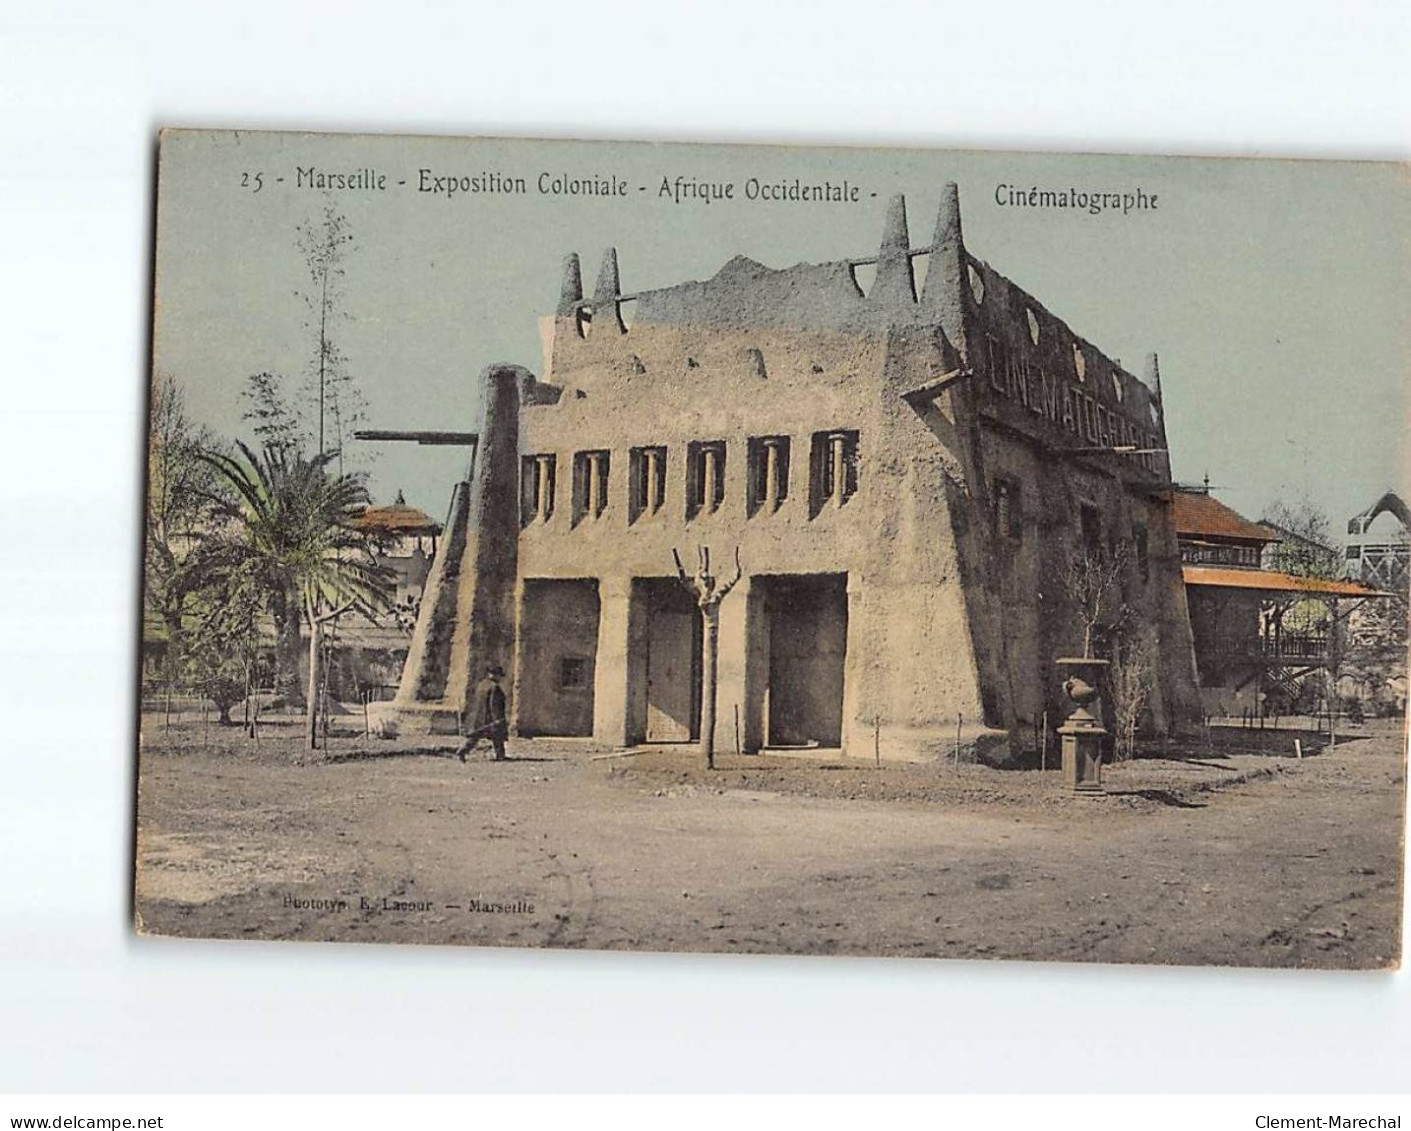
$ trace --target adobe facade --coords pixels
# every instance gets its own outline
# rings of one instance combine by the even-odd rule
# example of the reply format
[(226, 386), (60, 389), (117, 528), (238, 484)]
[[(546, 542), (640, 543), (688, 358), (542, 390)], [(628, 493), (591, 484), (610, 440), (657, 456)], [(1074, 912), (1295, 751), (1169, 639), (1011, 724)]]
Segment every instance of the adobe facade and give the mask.
[(716, 748), (822, 747), (861, 757), (927, 758), (950, 753), (956, 744), (998, 761), (1035, 746), (1044, 717), (1054, 728), (1066, 714), (1053, 661), (1081, 644), (1058, 574), (1076, 547), (1132, 548), (1122, 594), (1161, 643), (1152, 712), (1160, 730), (1200, 719), (1191, 639), (1169, 499), (1165, 430), (1154, 357), (1145, 381), (1128, 372), (965, 248), (956, 186), (945, 186), (932, 239), (913, 248), (903, 198), (890, 201), (876, 255), (775, 270), (738, 255), (708, 280), (624, 295), (615, 252), (607, 252), (591, 294), (585, 294), (576, 255), (566, 261), (557, 310), (546, 322), (547, 373), (542, 381), (515, 365), (486, 369), (486, 422), (472, 480), (458, 486), (396, 704), (404, 725), (447, 729), (487, 664), (512, 672), (512, 724), (522, 736), (580, 736), (611, 748), (697, 739), (700, 713), (700, 616), (675, 577), (674, 550), (693, 572), (705, 546), (715, 574), (744, 576), (721, 606)]

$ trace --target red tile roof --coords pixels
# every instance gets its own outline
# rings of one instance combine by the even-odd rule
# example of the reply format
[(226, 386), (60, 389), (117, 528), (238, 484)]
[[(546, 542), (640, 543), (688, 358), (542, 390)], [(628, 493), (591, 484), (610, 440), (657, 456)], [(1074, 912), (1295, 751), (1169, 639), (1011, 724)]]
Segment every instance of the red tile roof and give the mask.
[(1178, 536), (1208, 537), (1265, 543), (1280, 541), (1279, 537), (1268, 529), (1250, 521), (1211, 496), (1202, 492), (1174, 491), (1171, 496), (1175, 526)]
[(353, 526), (362, 530), (372, 530), (382, 533), (405, 535), (421, 533), (439, 534), (440, 526), (428, 515), (416, 508), (404, 505), (392, 505), (380, 507), (369, 507), (357, 518), (353, 520)]
[(1293, 592), (1313, 595), (1359, 597), (1383, 597), (1388, 595), (1354, 582), (1304, 577), (1274, 571), (1186, 565), (1181, 569), (1186, 586), (1206, 586), (1275, 592)]

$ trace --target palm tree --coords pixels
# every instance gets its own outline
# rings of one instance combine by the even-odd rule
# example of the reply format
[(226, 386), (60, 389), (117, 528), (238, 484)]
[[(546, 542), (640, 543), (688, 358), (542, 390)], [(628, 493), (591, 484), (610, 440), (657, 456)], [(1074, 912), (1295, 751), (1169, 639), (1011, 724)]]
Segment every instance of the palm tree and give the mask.
[(329, 474), (336, 452), (309, 457), (284, 445), (268, 445), (260, 455), (238, 442), (242, 458), (209, 451), (204, 458), (232, 485), (237, 499), (227, 508), (227, 517), (238, 523), (240, 554), (255, 568), (272, 605), (296, 599), (310, 628), (306, 748), (316, 749), (324, 626), (351, 610), (372, 618), (391, 606), (392, 573), (376, 563), (367, 537), (351, 525), (371, 501), (361, 474)]

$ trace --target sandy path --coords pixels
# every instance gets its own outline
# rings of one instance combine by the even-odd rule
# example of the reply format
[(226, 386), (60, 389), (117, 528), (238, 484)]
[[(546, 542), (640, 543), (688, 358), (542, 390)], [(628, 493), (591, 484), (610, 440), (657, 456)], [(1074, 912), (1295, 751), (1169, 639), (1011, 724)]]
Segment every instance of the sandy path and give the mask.
[(1396, 737), (1366, 738), (1304, 762), (1269, 759), (1274, 774), (1225, 789), (1133, 810), (1106, 799), (1059, 805), (840, 800), (738, 788), (727, 774), (719, 788), (658, 789), (580, 754), (494, 766), (432, 757), (405, 757), (303, 768), (202, 754), (147, 755), (143, 765), (139, 906), (148, 930), (185, 935), (768, 952), (928, 955), (1139, 962), (1381, 967), (1399, 954), (1403, 769)]

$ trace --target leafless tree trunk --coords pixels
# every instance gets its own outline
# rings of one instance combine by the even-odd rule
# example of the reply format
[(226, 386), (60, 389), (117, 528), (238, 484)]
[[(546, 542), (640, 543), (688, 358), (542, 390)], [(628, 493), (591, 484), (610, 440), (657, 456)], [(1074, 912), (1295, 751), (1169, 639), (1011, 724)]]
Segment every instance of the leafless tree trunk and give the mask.
[(1123, 761), (1132, 758), (1135, 753), (1136, 737), (1143, 713), (1149, 701), (1156, 658), (1156, 646), (1149, 630), (1141, 630), (1136, 633), (1115, 652), (1111, 684), (1114, 703), (1115, 747), (1116, 760)]
[(704, 625), (703, 642), (703, 689), (701, 715), (701, 746), (702, 756), (707, 768), (714, 769), (714, 744), (718, 674), (719, 609), (716, 605), (710, 608), (702, 607)]
[(318, 618), (310, 612), (309, 620), (311, 624), (306, 719), (306, 749), (312, 751), (318, 748), (318, 712), (322, 659), (322, 625)]
[[(326, 721), (327, 711), (323, 648), (325, 623), (334, 622), (353, 607), (353, 601), (333, 610), (319, 615), (311, 599), (305, 604), (305, 611), (310, 627), (310, 643), (306, 725), (306, 749), (312, 751), (318, 749), (318, 731), (321, 706)], [(327, 728), (325, 724), (324, 733), (326, 746)]]
[(677, 552), (672, 550), (679, 582), (695, 600), (703, 618), (703, 653), (700, 740), (700, 750), (706, 769), (714, 769), (714, 740), (718, 675), (719, 608), (722, 601), (742, 578), (738, 547), (735, 553), (736, 572), (732, 580), (721, 584), (710, 570), (709, 548), (701, 547), (699, 554), (699, 568), (695, 577), (688, 576)]

